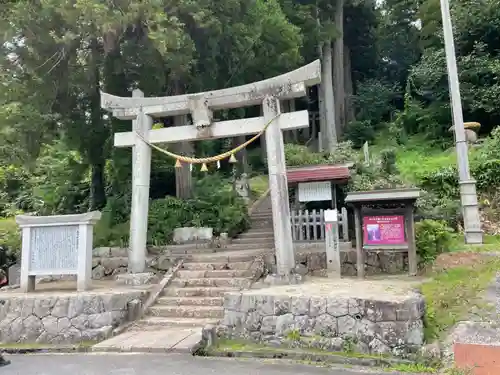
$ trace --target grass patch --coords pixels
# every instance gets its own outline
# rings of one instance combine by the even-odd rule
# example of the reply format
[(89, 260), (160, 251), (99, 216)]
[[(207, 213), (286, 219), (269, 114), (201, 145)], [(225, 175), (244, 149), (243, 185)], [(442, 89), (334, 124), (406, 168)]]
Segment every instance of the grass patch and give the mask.
[(372, 355), (360, 353), (343, 351), (341, 352), (328, 351), (317, 348), (290, 348), (284, 345), (279, 347), (256, 343), (249, 342), (242, 340), (222, 339), (218, 341), (217, 346), (216, 345), (217, 350), (225, 352), (238, 351), (267, 352), (283, 353), (287, 351), (315, 354), (338, 356), (341, 356), (349, 358), (370, 359), (385, 359), (390, 357), (381, 355)]
[(454, 268), (443, 271), (437, 271), (431, 280), (421, 285), (421, 290), (426, 302), (426, 310), (424, 320), (424, 334), (427, 342), (431, 342), (436, 339), (440, 339), (457, 323), (465, 318), (475, 308), (484, 308), (483, 292), (488, 287), (500, 265), (500, 260), (493, 258), (488, 258), (483, 261), (472, 265)]
[[(397, 371), (401, 373), (436, 373), (438, 369), (417, 363), (412, 363), (408, 361), (401, 361), (396, 358), (392, 358), (387, 355), (374, 355), (345, 351), (337, 352), (324, 350), (316, 348), (291, 348), (284, 345), (279, 347), (256, 343), (243, 340), (227, 339), (221, 339), (214, 348), (209, 349), (209, 353), (213, 355), (224, 353), (228, 354), (231, 353), (243, 352), (254, 353), (257, 358), (261, 354), (275, 354), (277, 358), (285, 358), (306, 364), (326, 366), (336, 363), (347, 367), (354, 364), (368, 366), (376, 366), (386, 371)], [(298, 357), (291, 357), (290, 354), (298, 354)], [(341, 359), (345, 357), (345, 363)], [(356, 360), (362, 361), (359, 364)]]
[(386, 368), (390, 371), (396, 371), (402, 373), (423, 373), (430, 374), (437, 373), (438, 369), (431, 367), (418, 363), (414, 363), (410, 364), (398, 364), (394, 365), (389, 368)]
[(450, 249), (451, 252), (491, 252), (500, 251), (500, 235), (484, 235), (483, 240), (483, 244), (479, 245), (473, 245), (465, 244), (464, 238), (463, 234), (459, 235), (455, 235)]
[(268, 177), (265, 175), (260, 175), (250, 178), (249, 181), (250, 188), (253, 198), (254, 196), (256, 200), (260, 197), (268, 190), (269, 186)]

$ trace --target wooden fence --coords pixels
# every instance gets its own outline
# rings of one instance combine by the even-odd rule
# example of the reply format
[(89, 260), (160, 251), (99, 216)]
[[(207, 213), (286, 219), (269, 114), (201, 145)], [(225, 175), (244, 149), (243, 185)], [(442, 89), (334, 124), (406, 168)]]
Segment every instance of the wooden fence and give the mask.
[[(291, 216), (292, 236), (294, 241), (321, 241), (325, 240), (325, 228), (324, 211), (322, 208), (321, 210), (291, 210)], [(340, 211), (338, 216), (339, 224), (339, 236), (341, 241), (349, 241), (348, 227), (347, 210), (344, 206)]]

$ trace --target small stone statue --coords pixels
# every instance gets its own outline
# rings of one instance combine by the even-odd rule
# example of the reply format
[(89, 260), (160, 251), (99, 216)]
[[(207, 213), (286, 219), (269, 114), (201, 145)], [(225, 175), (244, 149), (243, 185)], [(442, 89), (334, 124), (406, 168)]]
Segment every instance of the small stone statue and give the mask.
[[(480, 128), (480, 123), (474, 122), (466, 122), (465, 121), (464, 126), (465, 135), (467, 143), (472, 144), (473, 144), (477, 143), (478, 139), (477, 131), (478, 132)], [(456, 127), (452, 126), (449, 129), (450, 132), (454, 132)]]
[(246, 203), (248, 203), (250, 199), (250, 189), (248, 181), (248, 177), (246, 173), (242, 173), (240, 177), (235, 180), (235, 189), (237, 193), (241, 196)]

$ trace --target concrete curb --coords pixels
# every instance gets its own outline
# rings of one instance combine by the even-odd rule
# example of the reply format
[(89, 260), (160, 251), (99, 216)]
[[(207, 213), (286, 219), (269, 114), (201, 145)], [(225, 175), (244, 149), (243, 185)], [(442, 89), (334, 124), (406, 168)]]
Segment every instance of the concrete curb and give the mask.
[(35, 348), (24, 348), (20, 347), (18, 348), (14, 347), (2, 348), (0, 345), (0, 353), (13, 354), (22, 354), (45, 353), (81, 353), (90, 352), (92, 347), (90, 346), (86, 347), (78, 346), (51, 346), (43, 347), (43, 346)]
[(182, 350), (181, 349), (161, 348), (154, 348), (136, 347), (132, 346), (125, 348), (93, 348), (91, 351), (94, 353), (125, 353), (148, 354), (183, 354), (194, 355), (194, 352), (186, 349)]
[(264, 350), (257, 350), (259, 351), (237, 350), (226, 351), (208, 350), (208, 356), (219, 357), (248, 358), (271, 359), (282, 359), (298, 361), (306, 361), (327, 363), (345, 365), (368, 367), (389, 367), (402, 364), (411, 364), (411, 361), (401, 360), (390, 358), (381, 358), (353, 357), (331, 354), (323, 354), (319, 353), (294, 351), (293, 349), (273, 350)]

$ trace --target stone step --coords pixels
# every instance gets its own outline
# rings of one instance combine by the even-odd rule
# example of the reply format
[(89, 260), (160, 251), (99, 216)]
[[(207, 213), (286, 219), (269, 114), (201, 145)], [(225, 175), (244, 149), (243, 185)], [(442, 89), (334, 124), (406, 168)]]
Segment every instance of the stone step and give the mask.
[(188, 287), (180, 288), (170, 286), (163, 291), (162, 295), (169, 297), (223, 297), (227, 293), (236, 291), (239, 289), (233, 288), (229, 288), (207, 287)]
[(233, 278), (237, 277), (238, 278), (251, 277), (252, 275), (251, 271), (247, 270), (177, 270), (176, 276), (182, 279), (199, 278)]
[(184, 318), (197, 318), (195, 319), (206, 318), (219, 319), (223, 318), (224, 314), (224, 308), (220, 306), (177, 306), (159, 305), (155, 305), (148, 309), (150, 316), (164, 317), (171, 318), (177, 317)]
[(252, 261), (242, 262), (234, 262), (230, 263), (226, 262), (191, 262), (188, 260), (181, 265), (181, 270), (248, 270), (252, 264)]
[(224, 297), (159, 297), (156, 302), (157, 305), (180, 306), (223, 306)]
[(253, 214), (250, 218), (250, 219), (252, 222), (261, 221), (272, 221), (273, 219), (272, 214), (263, 213), (259, 213), (257, 214)]
[(229, 244), (224, 246), (220, 248), (201, 248), (203, 247), (196, 248), (195, 245), (190, 244), (184, 245), (177, 245), (171, 246), (167, 248), (167, 252), (173, 255), (186, 255), (207, 254), (216, 253), (224, 251), (233, 251), (254, 249), (258, 249), (269, 246), (268, 244), (252, 243), (246, 243), (244, 244), (238, 243), (234, 244)]
[(232, 240), (232, 242), (231, 246), (238, 245), (257, 245), (257, 244), (263, 247), (273, 247), (274, 245), (274, 237), (259, 237), (255, 238), (236, 238)]
[(220, 319), (206, 318), (182, 318), (178, 317), (174, 318), (160, 317), (156, 317), (148, 316), (141, 320), (136, 323), (135, 328), (145, 327), (146, 329), (150, 327), (157, 329), (160, 327), (170, 327), (174, 326), (195, 327), (203, 327), (209, 324), (217, 324)]
[(246, 232), (239, 234), (233, 241), (236, 239), (241, 238), (239, 239), (248, 238), (270, 238), (274, 239), (274, 233), (273, 229), (266, 230), (264, 229), (251, 229)]
[(235, 278), (202, 278), (180, 279), (174, 279), (171, 284), (174, 287), (211, 287), (234, 288), (243, 289), (251, 287), (252, 280), (245, 278)]
[(226, 262), (230, 263), (239, 262), (253, 262), (258, 255), (264, 254), (268, 254), (273, 253), (273, 249), (251, 249), (247, 251), (228, 251), (226, 252), (222, 251), (217, 253), (211, 254), (202, 254), (192, 255), (185, 261), (192, 263), (192, 262), (211, 263), (221, 263)]
[(253, 221), (251, 224), (251, 228), (256, 230), (260, 230), (272, 228), (273, 227), (273, 223), (272, 220), (263, 220), (259, 221)]

